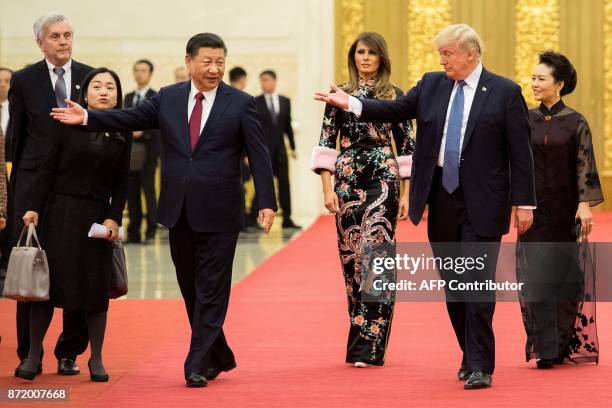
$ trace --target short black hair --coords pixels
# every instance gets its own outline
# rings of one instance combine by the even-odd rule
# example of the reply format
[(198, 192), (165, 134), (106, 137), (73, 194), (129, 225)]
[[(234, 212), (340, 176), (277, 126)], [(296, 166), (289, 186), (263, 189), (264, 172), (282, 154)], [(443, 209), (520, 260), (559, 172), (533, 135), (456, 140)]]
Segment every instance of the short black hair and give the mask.
[(14, 71), (8, 68), (4, 67), (0, 67), (0, 71), (6, 71), (10, 73), (11, 75), (11, 77), (14, 73)]
[(277, 75), (276, 75), (275, 71), (268, 69), (269, 70), (265, 70), (260, 73), (260, 77), (265, 75), (269, 75), (270, 76), (275, 80), (277, 79)]
[(552, 70), (552, 75), (556, 83), (563, 81), (564, 85), (560, 92), (561, 96), (569, 94), (576, 88), (577, 82), (577, 73), (573, 66), (567, 57), (557, 51), (547, 50), (539, 53), (539, 63), (549, 66)]
[(141, 59), (137, 61), (136, 61), (133, 66), (134, 67), (139, 64), (144, 64), (148, 65), (149, 69), (150, 69), (150, 73), (153, 73), (154, 69), (154, 65), (153, 64), (150, 60), (146, 59)]
[(114, 79), (116, 83), (117, 87), (117, 103), (115, 108), (119, 108), (123, 105), (122, 98), (122, 90), (121, 83), (119, 77), (116, 72), (105, 67), (99, 67), (89, 72), (83, 80), (81, 86), (81, 90), (78, 103), (84, 108), (87, 109), (88, 105), (85, 99), (87, 95), (88, 86), (92, 80), (97, 74), (104, 73), (108, 72)]
[(233, 68), (229, 71), (229, 75), (230, 83), (234, 83), (243, 78), (247, 76), (247, 72), (241, 67), (238, 66)]
[(200, 48), (210, 48), (217, 49), (222, 48), (225, 54), (227, 55), (227, 48), (223, 40), (217, 35), (213, 33), (200, 33), (191, 37), (188, 42), (186, 46), (186, 53), (192, 57), (196, 56)]

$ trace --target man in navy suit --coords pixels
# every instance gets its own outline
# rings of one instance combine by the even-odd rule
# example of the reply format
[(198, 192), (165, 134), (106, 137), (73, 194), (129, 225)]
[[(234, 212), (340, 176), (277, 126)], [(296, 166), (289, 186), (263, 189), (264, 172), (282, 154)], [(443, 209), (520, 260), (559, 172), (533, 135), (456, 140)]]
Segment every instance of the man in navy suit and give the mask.
[(162, 180), (157, 217), (158, 221), (170, 229), (170, 249), (192, 330), (190, 349), (184, 366), (187, 387), (203, 387), (222, 372), (232, 370), (236, 365), (234, 356), (226, 341), (222, 328), (227, 312), (231, 283), (231, 269), (239, 231), (242, 227), (244, 206), (240, 164), (244, 150), (250, 163), (258, 198), (259, 219), (264, 225), (265, 232), (269, 232), (273, 222), (276, 204), (271, 163), (253, 97), (222, 82), (227, 50), (223, 40), (215, 34), (205, 33), (193, 36), (187, 43), (185, 61), (193, 80), (163, 87), (155, 96), (134, 108), (100, 111), (92, 110), (86, 111), (74, 102), (66, 109), (54, 109), (52, 115), (63, 123), (75, 125), (84, 124), (90, 130), (133, 130), (160, 129), (162, 141)]
[[(521, 235), (531, 226), (535, 204), (534, 175), (526, 104), (516, 83), (485, 70), (481, 63), (481, 42), (475, 31), (464, 23), (447, 27), (435, 38), (444, 72), (428, 73), (404, 96), (393, 101), (359, 100), (333, 87), (336, 92), (329, 94), (317, 93), (316, 98), (353, 112), (363, 121), (397, 122), (416, 118), (418, 133), (411, 177), (409, 215), (415, 226), (420, 221), (426, 205), (429, 205), (428, 234), (435, 256), (444, 256), (449, 249), (440, 243), (489, 243), (487, 266), (479, 278), (494, 280), (500, 237), (509, 231), (512, 206), (516, 206), (515, 225)], [(447, 299), (448, 312), (464, 357), (457, 377), (465, 381), (464, 389), (488, 388), (491, 384), (495, 357), (492, 321), (495, 305), (493, 295), (482, 299)], [(452, 270), (441, 270), (444, 279), (459, 276)], [(464, 245), (460, 248), (480, 249), (488, 245)]]

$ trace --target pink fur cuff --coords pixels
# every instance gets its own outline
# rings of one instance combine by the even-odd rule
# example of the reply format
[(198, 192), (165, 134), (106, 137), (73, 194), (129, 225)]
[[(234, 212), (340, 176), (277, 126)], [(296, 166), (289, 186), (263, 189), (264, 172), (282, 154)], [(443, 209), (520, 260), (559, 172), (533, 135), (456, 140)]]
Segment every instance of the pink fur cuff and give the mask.
[(399, 168), (399, 170), (400, 178), (405, 179), (405, 178), (409, 178), (411, 175), (412, 160), (412, 156), (408, 156), (399, 156), (396, 158)]
[(321, 146), (317, 146), (313, 148), (311, 159), (311, 170), (318, 174), (322, 170), (329, 170), (332, 174), (335, 173), (336, 162), (338, 155), (338, 150), (325, 147)]

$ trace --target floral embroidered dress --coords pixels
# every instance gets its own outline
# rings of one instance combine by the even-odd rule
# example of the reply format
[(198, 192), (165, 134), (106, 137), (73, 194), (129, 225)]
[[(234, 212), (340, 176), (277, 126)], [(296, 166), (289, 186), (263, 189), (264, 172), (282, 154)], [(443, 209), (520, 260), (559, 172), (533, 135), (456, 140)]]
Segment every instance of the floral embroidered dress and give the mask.
[[(576, 241), (575, 216), (579, 202), (588, 202), (592, 207), (604, 201), (596, 166), (590, 129), (585, 117), (560, 101), (549, 109), (543, 105), (528, 112), (532, 134), (531, 141), (534, 159), (537, 208), (534, 212), (534, 223), (528, 231), (519, 237), (519, 245), (522, 262), (517, 262), (517, 278), (522, 282), (553, 282), (563, 294), (563, 300), (531, 302), (523, 296), (520, 297), (522, 314), (527, 336), (526, 359), (537, 358), (562, 361), (565, 357), (575, 362), (598, 362), (597, 332), (595, 323), (594, 270), (590, 260), (584, 261), (582, 252), (586, 246), (580, 246), (575, 254), (568, 258), (566, 248), (573, 248), (572, 244), (549, 245), (548, 243), (571, 243)], [(548, 273), (555, 276), (548, 280)], [(543, 255), (542, 250), (550, 251)]]
[[(337, 235), (340, 259), (346, 286), (350, 324), (346, 359), (347, 363), (361, 362), (373, 365), (383, 365), (394, 306), (393, 297), (381, 297), (375, 301), (362, 302), (360, 291), (364, 278), (362, 268), (364, 246), (370, 244), (394, 244), (400, 193), (400, 179), (410, 177), (411, 156), (414, 144), (412, 128), (410, 121), (397, 124), (374, 122), (362, 122), (353, 114), (327, 104), (325, 111), (319, 145), (313, 149), (311, 169), (317, 173), (325, 169), (335, 175), (335, 191), (339, 200), (340, 211), (336, 215)], [(375, 98), (373, 88), (362, 81), (353, 95), (360, 98)], [(393, 136), (399, 156), (394, 156), (391, 141)], [(339, 153), (336, 147), (339, 138)]]

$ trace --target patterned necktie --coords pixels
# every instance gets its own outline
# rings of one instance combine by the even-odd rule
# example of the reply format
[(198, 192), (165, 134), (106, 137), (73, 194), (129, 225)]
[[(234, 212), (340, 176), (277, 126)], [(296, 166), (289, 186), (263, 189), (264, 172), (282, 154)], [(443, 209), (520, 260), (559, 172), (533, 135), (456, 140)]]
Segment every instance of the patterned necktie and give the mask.
[(467, 83), (461, 79), (458, 83), (457, 90), (452, 104), (448, 122), (444, 154), (443, 171), (442, 183), (445, 189), (449, 194), (454, 192), (459, 187), (459, 168), (461, 132), (463, 119), (464, 103), (464, 95), (463, 86)]
[(195, 96), (196, 100), (189, 122), (190, 139), (192, 151), (194, 149), (197, 142), (200, 136), (200, 129), (203, 109), (203, 105), (202, 101), (204, 98), (203, 92), (198, 92)]
[(137, 107), (140, 103), (140, 93), (136, 93), (134, 97), (133, 103), (133, 107)]
[(66, 71), (62, 68), (54, 67), (53, 70), (58, 77), (56, 81), (54, 90), (57, 107), (61, 108), (66, 107), (65, 99), (67, 99), (66, 84), (63, 76)]

